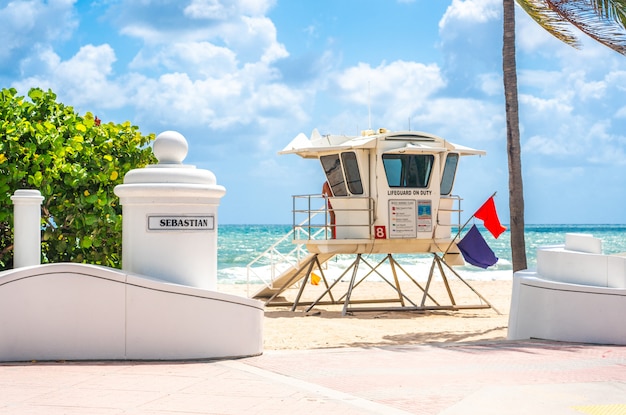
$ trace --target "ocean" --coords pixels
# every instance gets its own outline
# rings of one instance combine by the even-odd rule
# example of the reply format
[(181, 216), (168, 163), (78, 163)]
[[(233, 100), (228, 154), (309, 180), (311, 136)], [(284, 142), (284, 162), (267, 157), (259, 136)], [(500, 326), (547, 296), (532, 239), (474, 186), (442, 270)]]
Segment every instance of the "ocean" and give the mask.
[[(272, 251), (274, 258), (287, 253), (295, 248), (288, 234), (292, 225), (220, 225), (218, 229), (218, 283), (226, 283), (239, 284), (267, 282), (271, 274), (268, 255), (261, 255), (275, 243), (285, 237), (276, 250), (281, 254)], [(626, 225), (526, 225), (526, 242), (528, 269), (536, 267), (536, 249), (542, 246), (564, 244), (565, 233), (579, 233), (590, 234), (602, 240), (603, 252), (607, 254), (626, 252)], [(507, 230), (497, 240), (481, 225), (477, 225), (488, 244), (499, 259), (495, 265), (485, 270), (471, 265), (453, 268), (466, 280), (504, 280), (512, 278), (512, 271), (510, 247), (510, 234)], [(432, 256), (420, 254), (412, 255), (403, 254), (393, 256), (416, 280), (426, 280), (432, 261)], [(352, 263), (354, 256), (340, 255), (329, 261), (325, 270), (326, 275), (338, 275)], [(372, 265), (376, 265), (383, 257), (379, 255), (363, 255)], [(254, 261), (250, 271), (247, 265)]]

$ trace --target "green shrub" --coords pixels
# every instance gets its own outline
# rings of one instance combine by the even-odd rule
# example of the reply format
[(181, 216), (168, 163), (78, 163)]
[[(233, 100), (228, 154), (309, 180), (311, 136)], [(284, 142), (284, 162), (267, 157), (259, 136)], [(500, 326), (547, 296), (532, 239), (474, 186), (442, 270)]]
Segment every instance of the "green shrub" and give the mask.
[(0, 269), (12, 268), (13, 208), (10, 198), (16, 189), (38, 189), (44, 197), (42, 208), (42, 262), (79, 262), (119, 267), (121, 262), (121, 208), (113, 190), (116, 185), (122, 183), (125, 172), (156, 162), (148, 145), (154, 138), (154, 134), (144, 136), (129, 121), (122, 124), (103, 123), (90, 112), (81, 117), (69, 106), (56, 102), (56, 96), (51, 90), (31, 89), (28, 94), (29, 100), (17, 95), (17, 90), (2, 89), (0, 98)]

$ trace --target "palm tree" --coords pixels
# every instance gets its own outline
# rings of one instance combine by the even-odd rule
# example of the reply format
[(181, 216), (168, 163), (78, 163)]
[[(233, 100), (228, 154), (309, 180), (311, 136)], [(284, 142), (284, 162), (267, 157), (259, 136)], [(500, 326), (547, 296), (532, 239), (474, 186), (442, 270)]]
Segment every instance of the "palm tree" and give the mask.
[(503, 77), (505, 96), (509, 177), (509, 198), (512, 264), (514, 272), (527, 268), (526, 252), (524, 236), (524, 203), (520, 143), (515, 46), (515, 1), (519, 4), (537, 23), (558, 39), (574, 47), (579, 47), (578, 37), (571, 31), (572, 26), (604, 45), (626, 56), (626, 0), (503, 0)]

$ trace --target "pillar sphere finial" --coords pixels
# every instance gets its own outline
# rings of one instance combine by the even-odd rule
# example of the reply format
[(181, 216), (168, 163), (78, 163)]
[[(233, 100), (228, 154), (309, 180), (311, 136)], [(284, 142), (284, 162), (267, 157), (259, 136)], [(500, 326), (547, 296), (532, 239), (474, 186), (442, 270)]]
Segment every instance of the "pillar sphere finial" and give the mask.
[(188, 152), (188, 144), (183, 135), (175, 131), (164, 131), (157, 136), (153, 144), (153, 153), (159, 162), (159, 164), (182, 164)]

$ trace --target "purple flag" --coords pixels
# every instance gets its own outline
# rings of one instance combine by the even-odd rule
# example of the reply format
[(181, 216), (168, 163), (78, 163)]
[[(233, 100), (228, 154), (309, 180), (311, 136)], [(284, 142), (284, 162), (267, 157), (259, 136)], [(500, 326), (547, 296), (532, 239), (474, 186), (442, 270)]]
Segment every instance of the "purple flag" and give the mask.
[(471, 264), (484, 269), (495, 264), (498, 260), (494, 253), (488, 245), (475, 225), (473, 225), (467, 233), (457, 245), (463, 256), (466, 261)]

